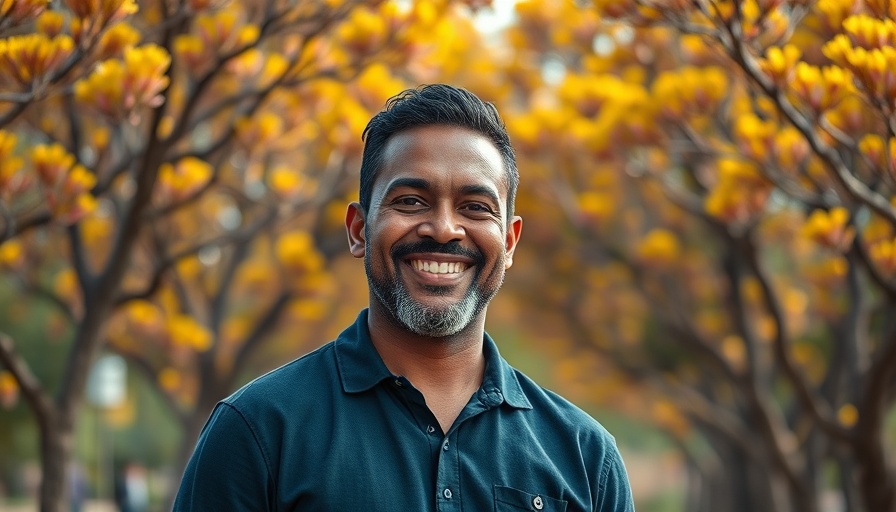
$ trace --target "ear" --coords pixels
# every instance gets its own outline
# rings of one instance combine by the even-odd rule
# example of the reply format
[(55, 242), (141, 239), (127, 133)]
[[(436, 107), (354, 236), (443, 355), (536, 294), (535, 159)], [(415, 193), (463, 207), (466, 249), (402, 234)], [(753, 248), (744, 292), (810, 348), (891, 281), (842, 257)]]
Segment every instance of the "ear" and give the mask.
[(365, 228), (365, 213), (358, 202), (353, 202), (348, 205), (345, 221), (350, 251), (353, 256), (357, 258), (364, 258), (366, 249)]
[(522, 227), (522, 218), (518, 216), (514, 216), (509, 223), (506, 235), (505, 246), (505, 269), (509, 269), (513, 263), (513, 255), (517, 244), (520, 238)]

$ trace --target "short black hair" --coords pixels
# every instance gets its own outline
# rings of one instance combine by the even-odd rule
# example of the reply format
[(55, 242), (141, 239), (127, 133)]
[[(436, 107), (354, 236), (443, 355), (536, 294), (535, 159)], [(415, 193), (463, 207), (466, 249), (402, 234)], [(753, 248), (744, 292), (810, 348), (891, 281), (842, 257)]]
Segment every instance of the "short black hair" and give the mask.
[(464, 89), (444, 84), (431, 84), (403, 91), (388, 100), (383, 110), (375, 115), (368, 123), (362, 135), (364, 146), (360, 174), (360, 204), (364, 212), (369, 210), (375, 178), (383, 163), (384, 150), (389, 139), (397, 133), (415, 127), (429, 125), (451, 125), (470, 129), (483, 135), (492, 141), (502, 156), (507, 184), (507, 219), (508, 223), (513, 215), (516, 191), (519, 181), (519, 176), (514, 152), (504, 124), (492, 103), (483, 101), (472, 93)]

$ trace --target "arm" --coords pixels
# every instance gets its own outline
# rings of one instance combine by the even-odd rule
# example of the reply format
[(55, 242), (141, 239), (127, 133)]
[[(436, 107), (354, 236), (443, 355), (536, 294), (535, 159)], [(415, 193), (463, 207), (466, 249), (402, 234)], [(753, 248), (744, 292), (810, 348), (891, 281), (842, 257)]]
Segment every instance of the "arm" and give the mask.
[(227, 403), (219, 403), (202, 431), (193, 454), (186, 468), (174, 506), (174, 512), (205, 511), (217, 511), (274, 510), (274, 484), (269, 467), (267, 457), (259, 443), (256, 433), (240, 412)]
[(627, 473), (615, 443), (608, 447), (607, 453), (602, 466), (600, 482), (600, 490), (594, 512), (635, 512), (634, 503)]

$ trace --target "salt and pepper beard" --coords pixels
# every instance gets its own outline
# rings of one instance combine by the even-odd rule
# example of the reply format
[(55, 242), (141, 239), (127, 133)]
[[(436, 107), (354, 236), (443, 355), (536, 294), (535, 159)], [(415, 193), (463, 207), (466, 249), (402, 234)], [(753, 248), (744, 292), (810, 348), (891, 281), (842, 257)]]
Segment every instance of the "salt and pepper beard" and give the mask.
[[(478, 314), (482, 312), (500, 288), (503, 281), (503, 274), (497, 284), (491, 291), (478, 281), (481, 273), (481, 260), (476, 266), (472, 284), (466, 291), (462, 299), (458, 302), (440, 307), (427, 306), (412, 298), (400, 277), (402, 263), (396, 258), (392, 259), (396, 267), (395, 279), (377, 277), (372, 270), (369, 255), (365, 259), (365, 268), (370, 289), (397, 323), (410, 331), (422, 336), (438, 338), (454, 335), (466, 328)], [(447, 294), (449, 286), (434, 286), (427, 289), (435, 295)], [(372, 254), (369, 242), (366, 242), (366, 255)], [(501, 260), (497, 265), (504, 265)]]

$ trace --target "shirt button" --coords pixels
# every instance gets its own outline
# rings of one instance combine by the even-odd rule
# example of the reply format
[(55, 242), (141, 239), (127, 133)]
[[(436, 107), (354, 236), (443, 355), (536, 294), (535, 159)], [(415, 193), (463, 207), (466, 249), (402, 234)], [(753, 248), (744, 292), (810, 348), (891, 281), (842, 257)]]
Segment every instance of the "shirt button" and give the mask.
[(542, 510), (544, 506), (543, 500), (541, 496), (535, 496), (533, 499), (532, 504), (535, 510)]
[(434, 426), (430, 425), (426, 428), (427, 432), (431, 434), (435, 432), (435, 430)]
[(401, 387), (403, 387), (403, 384), (400, 379), (396, 379), (394, 382), (396, 386)]
[(446, 451), (449, 449), (449, 442), (446, 440), (443, 445), (443, 450)]
[(443, 491), (443, 495), (445, 499), (451, 499), (453, 495), (452, 491), (448, 488), (445, 488)]

